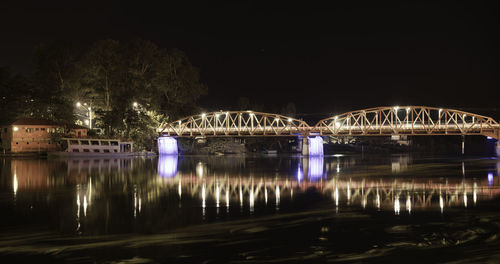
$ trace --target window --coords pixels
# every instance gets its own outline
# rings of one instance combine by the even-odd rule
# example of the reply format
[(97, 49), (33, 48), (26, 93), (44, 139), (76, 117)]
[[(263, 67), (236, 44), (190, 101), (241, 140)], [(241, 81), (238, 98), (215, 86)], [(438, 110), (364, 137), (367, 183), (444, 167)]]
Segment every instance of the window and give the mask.
[[(91, 141), (91, 144), (94, 145), (99, 145), (99, 141)], [(79, 133), (80, 133), (80, 132), (79, 131)]]
[(35, 130), (32, 128), (26, 128), (25, 132), (30, 133), (31, 133)]
[(41, 128), (41, 131), (45, 131), (45, 128)]
[(118, 146), (118, 141), (111, 141), (111, 145), (114, 146)]
[(18, 145), (18, 142), (16, 142), (16, 145)]
[(29, 142), (26, 142), (27, 145), (29, 145)]
[(114, 150), (115, 154), (117, 151), (115, 148)]
[(39, 128), (35, 128), (35, 131), (39, 131)]
[(107, 141), (101, 141), (101, 145), (104, 146), (108, 146), (109, 144), (109, 142)]
[(89, 141), (87, 140), (82, 140), (80, 141), (82, 145), (89, 145)]
[(78, 131), (78, 137), (82, 136), (81, 135), (81, 131)]
[(4, 132), (7, 133), (7, 128), (4, 128)]
[(78, 143), (79, 145), (78, 140), (70, 140), (70, 144), (73, 145), (78, 145)]
[(94, 153), (95, 152), (99, 153), (100, 152), (99, 149), (94, 149)]
[(90, 152), (90, 150), (88, 149), (83, 149), (84, 152)]
[[(110, 151), (108, 149), (104, 149), (104, 153), (109, 153)], [(109, 163), (109, 160), (108, 161)]]
[(79, 149), (74, 149), (71, 151), (75, 152), (79, 152)]

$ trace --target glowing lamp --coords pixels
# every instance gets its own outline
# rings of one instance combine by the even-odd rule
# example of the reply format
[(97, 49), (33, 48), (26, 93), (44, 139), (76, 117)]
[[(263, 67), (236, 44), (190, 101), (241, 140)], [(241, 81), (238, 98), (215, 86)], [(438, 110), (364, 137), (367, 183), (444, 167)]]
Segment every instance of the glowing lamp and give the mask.
[(18, 131), (20, 129), (16, 126), (14, 126), (13, 129), (13, 131)]

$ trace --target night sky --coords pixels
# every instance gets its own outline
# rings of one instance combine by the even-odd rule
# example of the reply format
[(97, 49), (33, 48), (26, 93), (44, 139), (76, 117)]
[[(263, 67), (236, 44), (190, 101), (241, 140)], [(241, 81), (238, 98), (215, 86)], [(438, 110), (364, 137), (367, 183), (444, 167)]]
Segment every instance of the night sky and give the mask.
[(139, 1), (132, 3), (110, 2), (106, 3), (81, 1), (40, 1), (36, 3), (18, 1), (14, 4), (0, 3), (1, 40), (0, 45), (0, 66), (10, 66), (14, 71), (28, 73), (33, 71), (32, 57), (34, 45), (61, 40), (69, 40), (86, 44), (105, 37), (123, 40), (139, 37), (153, 41), (160, 47), (169, 48), (175, 47), (185, 51), (194, 65), (200, 68), (203, 82), (207, 84), (209, 92), (200, 103), (209, 110), (217, 110), (236, 105), (239, 97), (248, 97), (250, 101), (270, 109), (293, 102), (297, 105), (297, 111), (305, 116), (320, 116), (369, 107), (406, 104), (456, 108), (484, 114), (498, 115), (500, 99), (498, 21), (498, 9), (494, 1), (470, 1), (463, 3), (430, 1), (409, 3), (404, 1), (382, 4), (378, 0), (368, 4), (358, 1), (334, 1), (328, 5), (306, 1), (302, 4), (292, 4), (285, 1), (270, 6), (267, 2), (245, 1), (241, 3), (207, 1), (201, 4), (190, 3), (184, 6), (160, 5), (153, 2)]

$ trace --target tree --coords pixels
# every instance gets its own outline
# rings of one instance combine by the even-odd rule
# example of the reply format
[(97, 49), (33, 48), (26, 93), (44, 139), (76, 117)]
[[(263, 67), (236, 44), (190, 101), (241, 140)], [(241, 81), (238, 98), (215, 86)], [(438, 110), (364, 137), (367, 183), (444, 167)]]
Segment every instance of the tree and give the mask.
[(0, 67), (0, 124), (8, 124), (14, 121), (23, 114), (23, 110), (22, 106), (27, 105), (28, 97), (26, 96), (26, 92), (28, 89), (28, 80), (22, 76), (18, 75), (13, 76), (10, 69), (4, 67)]
[[(140, 39), (122, 43), (118, 41), (110, 39), (98, 42), (89, 49), (81, 65), (84, 76), (83, 80), (84, 86), (89, 88), (96, 96), (92, 97), (93, 106), (99, 115), (99, 120), (106, 130), (107, 135), (119, 135), (126, 136), (130, 135), (130, 130), (138, 126), (144, 128), (143, 121), (151, 122), (155, 120), (164, 121), (168, 119), (191, 113), (196, 107), (195, 103), (201, 95), (206, 94), (206, 86), (201, 83), (198, 70), (190, 63), (186, 55), (178, 50), (172, 50), (160, 49), (152, 42)], [(147, 113), (148, 119), (143, 114), (133, 118), (129, 111), (139, 109), (133, 109), (132, 102), (138, 102), (142, 112)], [(132, 122), (136, 118), (144, 119), (140, 122)]]

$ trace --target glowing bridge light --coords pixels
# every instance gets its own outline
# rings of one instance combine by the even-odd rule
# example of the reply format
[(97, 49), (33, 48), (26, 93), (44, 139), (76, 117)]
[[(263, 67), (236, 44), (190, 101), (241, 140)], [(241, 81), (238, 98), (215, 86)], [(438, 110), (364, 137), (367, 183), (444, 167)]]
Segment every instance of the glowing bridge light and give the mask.
[(288, 118), (288, 122), (292, 122), (292, 118)]
[(218, 113), (214, 116), (217, 118), (219, 118), (219, 114)]
[(137, 107), (138, 105), (138, 103), (137, 102), (133, 102), (133, 107)]
[(273, 120), (275, 120), (275, 122), (279, 122), (280, 120), (281, 119), (277, 117)]
[(205, 112), (204, 114), (203, 112), (201, 115), (202, 118), (205, 118), (206, 116)]
[(82, 104), (79, 102), (77, 102), (76, 105), (77, 107), (81, 107)]
[(177, 173), (178, 160), (178, 156), (176, 155), (160, 155), (158, 161), (158, 173), (161, 177), (168, 178), (175, 177)]
[(407, 109), (406, 107), (406, 109), (407, 114), (410, 110), (409, 106)]
[(16, 126), (14, 126), (13, 129), (13, 131), (18, 131), (20, 129)]
[(488, 184), (491, 186), (493, 183), (493, 178), (494, 180), (493, 173), (488, 173)]
[(400, 211), (400, 205), (399, 196), (396, 196), (394, 202), (394, 207), (395, 215), (399, 215)]
[(158, 146), (159, 154), (162, 155), (177, 155), (178, 153), (177, 141), (175, 138), (169, 137), (159, 137), (158, 140)]
[(399, 106), (395, 106), (394, 109), (396, 111), (400, 110), (399, 109)]

